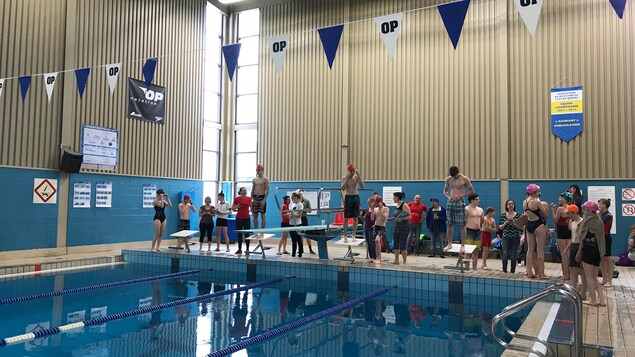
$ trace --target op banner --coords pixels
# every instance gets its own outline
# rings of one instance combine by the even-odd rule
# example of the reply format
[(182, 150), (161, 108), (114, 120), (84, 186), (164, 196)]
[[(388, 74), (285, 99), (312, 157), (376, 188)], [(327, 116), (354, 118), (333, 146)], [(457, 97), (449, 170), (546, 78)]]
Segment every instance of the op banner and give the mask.
[(165, 104), (165, 88), (163, 87), (154, 85), (148, 86), (143, 82), (132, 78), (128, 78), (128, 118), (143, 120), (158, 124), (164, 124)]
[(543, 0), (514, 0), (517, 9), (526, 26), (532, 38), (535, 34), (538, 22), (540, 17)]
[(566, 142), (569, 142), (583, 131), (583, 86), (575, 86), (577, 87), (555, 88), (551, 88), (551, 121), (552, 133)]
[(269, 50), (276, 70), (276, 74), (280, 74), (282, 70), (285, 60), (286, 54), (290, 39), (290, 35), (284, 35), (280, 36), (270, 37), (268, 40)]
[(374, 18), (379, 32), (389, 56), (389, 59), (392, 60), (395, 52), (396, 46), (400, 33), (401, 26), (403, 18), (403, 13), (398, 13)]

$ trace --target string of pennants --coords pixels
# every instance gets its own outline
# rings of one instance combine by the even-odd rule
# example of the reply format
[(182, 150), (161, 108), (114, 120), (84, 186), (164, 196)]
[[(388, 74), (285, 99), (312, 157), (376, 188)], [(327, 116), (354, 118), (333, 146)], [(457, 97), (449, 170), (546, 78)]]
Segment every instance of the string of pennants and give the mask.
[[(438, 11), (454, 49), (457, 47), (469, 6), (471, 0), (459, 0), (434, 6)], [(404, 12), (373, 18), (376, 24), (390, 60), (393, 59), (400, 32)], [(340, 24), (335, 26), (317, 29), (329, 67), (332, 68), (345, 24)], [(535, 34), (543, 3), (543, 0), (514, 0), (515, 6), (532, 38)], [(272, 58), (277, 75), (281, 73), (290, 40), (290, 34), (268, 37), (268, 51)], [(240, 52), (241, 43), (223, 46), (222, 51), (230, 80), (232, 80)], [(627, 0), (608, 0), (620, 19), (622, 19)], [(424, 10), (429, 7), (425, 7), (410, 11)]]
[[(33, 78), (42, 76), (44, 83), (49, 103), (50, 102), (59, 73), (65, 73), (74, 72), (76, 80), (79, 97), (82, 99), (89, 76), (91, 72), (91, 68), (77, 68), (79, 69), (23, 76), (10, 78), (0, 79), (0, 98), (4, 87), (5, 79), (17, 79), (20, 87), (22, 102), (24, 103)], [(105, 67), (106, 75), (111, 95), (113, 95), (117, 85), (119, 73), (121, 72), (121, 63), (106, 64), (98, 67)], [(142, 68), (145, 83), (149, 86), (151, 85), (155, 72), (158, 60), (157, 56), (146, 60)]]
[[(81, 100), (92, 68), (87, 67), (78, 69), (8, 78), (0, 78), (0, 98), (5, 85), (5, 80), (18, 79), (22, 101), (24, 103), (33, 77), (42, 76), (44, 81), (49, 103), (52, 96), (57, 77), (61, 73), (74, 72), (77, 84), (78, 93)], [(471, 0), (459, 0), (434, 6), (438, 10), (453, 47), (457, 48), (463, 26), (469, 6)], [(378, 31), (387, 51), (389, 59), (393, 59), (400, 32), (404, 11), (374, 18)], [(317, 29), (329, 66), (332, 69), (345, 23), (334, 26)], [(518, 11), (532, 38), (535, 34), (544, 0), (513, 0)], [(282, 71), (286, 53), (290, 40), (290, 34), (271, 37), (268, 39), (269, 51), (278, 74)], [(230, 80), (232, 80), (237, 65), (241, 44), (236, 44), (222, 46), (222, 50)], [(116, 87), (122, 63), (114, 63), (98, 66), (93, 68), (105, 67), (108, 84), (112, 95)], [(145, 82), (149, 87), (152, 82), (159, 57), (147, 58), (142, 69)], [(608, 0), (620, 19), (622, 20), (627, 0)], [(426, 7), (410, 11), (427, 9)]]

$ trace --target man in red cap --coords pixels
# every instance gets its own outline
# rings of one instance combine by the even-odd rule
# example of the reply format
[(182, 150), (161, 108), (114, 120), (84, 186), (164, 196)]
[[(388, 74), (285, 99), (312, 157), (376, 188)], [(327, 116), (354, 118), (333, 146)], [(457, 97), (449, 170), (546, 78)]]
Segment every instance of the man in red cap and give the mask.
[(348, 241), (348, 218), (354, 218), (354, 224), (352, 228), (353, 230), (352, 239), (354, 242), (357, 229), (357, 218), (360, 212), (360, 202), (358, 190), (358, 186), (363, 189), (364, 187), (364, 183), (359, 172), (352, 163), (349, 163), (347, 169), (347, 174), (341, 178), (341, 190), (345, 192), (344, 209), (344, 214), (345, 218), (343, 224), (344, 242)]
[[(190, 230), (190, 213), (196, 211), (193, 205), (189, 194), (185, 194), (181, 203), (178, 204), (178, 207), (180, 215), (177, 228), (177, 231)], [(188, 237), (185, 237), (185, 248), (188, 253), (190, 252), (189, 245)]]
[(251, 211), (253, 215), (254, 229), (258, 229), (259, 214), (261, 218), (261, 228), (265, 228), (266, 224), (266, 202), (269, 192), (269, 179), (264, 174), (264, 164), (258, 163), (256, 169), (257, 176), (252, 181), (251, 200)]

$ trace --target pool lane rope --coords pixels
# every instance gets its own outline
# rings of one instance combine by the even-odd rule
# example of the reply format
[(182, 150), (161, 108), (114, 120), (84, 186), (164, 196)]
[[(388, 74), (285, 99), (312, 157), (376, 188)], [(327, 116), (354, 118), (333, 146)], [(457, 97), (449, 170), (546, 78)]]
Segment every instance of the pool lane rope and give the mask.
[[(83, 321), (42, 330), (6, 338), (0, 340), (0, 347), (24, 342), (60, 333), (83, 328), (89, 326), (101, 325), (111, 321), (122, 319), (138, 315), (149, 313), (195, 302), (207, 300), (217, 297), (272, 284), (282, 282), (285, 278), (278, 278), (231, 289), (175, 301), (141, 308), (112, 315), (95, 318)], [(294, 277), (290, 275), (289, 279)]]
[(12, 298), (0, 299), (0, 305), (9, 304), (46, 298), (71, 294), (115, 287), (137, 284), (150, 281), (161, 280), (201, 273), (199, 270), (191, 270), (182, 272), (146, 277), (123, 281), (100, 284), (89, 286), (63, 290), (35, 294)]
[(384, 294), (390, 290), (386, 288), (384, 288), (374, 292), (357, 298), (342, 304), (338, 305), (303, 318), (253, 337), (246, 339), (235, 344), (209, 354), (205, 357), (217, 357), (226, 356), (251, 346), (295, 329), (302, 327), (307, 324), (314, 321), (337, 313), (341, 311), (355, 306), (365, 301)]

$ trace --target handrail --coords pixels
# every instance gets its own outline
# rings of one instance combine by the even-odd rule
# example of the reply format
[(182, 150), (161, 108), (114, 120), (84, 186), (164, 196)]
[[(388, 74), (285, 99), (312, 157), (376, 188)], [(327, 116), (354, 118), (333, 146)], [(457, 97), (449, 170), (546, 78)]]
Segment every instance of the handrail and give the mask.
[(549, 343), (541, 338), (519, 334), (509, 329), (505, 321), (507, 317), (548, 296), (553, 295), (561, 295), (570, 299), (574, 306), (575, 315), (574, 318), (574, 329), (573, 356), (580, 356), (582, 352), (582, 298), (578, 291), (573, 287), (565, 284), (556, 284), (530, 297), (505, 307), (502, 312), (497, 315), (493, 318), (491, 330), (493, 338), (504, 348), (529, 352), (544, 356), (545, 354), (532, 348), (528, 348), (520, 346), (514, 346), (504, 341), (497, 335), (496, 328), (500, 321), (504, 331), (512, 337), (535, 341), (540, 343), (546, 347), (549, 355), (555, 355), (553, 348)]

